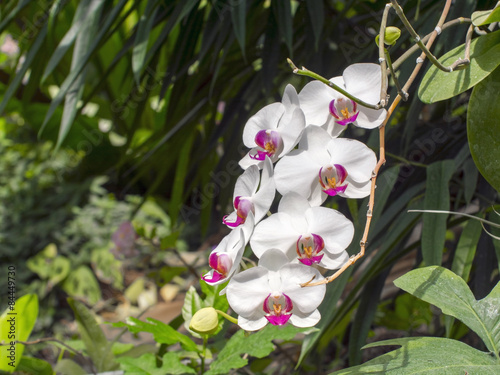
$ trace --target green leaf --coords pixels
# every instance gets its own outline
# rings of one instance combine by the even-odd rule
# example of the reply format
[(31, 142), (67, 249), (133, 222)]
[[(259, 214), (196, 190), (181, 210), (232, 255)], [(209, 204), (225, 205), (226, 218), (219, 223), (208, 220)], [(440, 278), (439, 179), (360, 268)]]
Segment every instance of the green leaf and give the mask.
[(183, 202), (185, 190), (186, 178), (187, 173), (190, 159), (191, 149), (195, 138), (196, 132), (192, 132), (189, 136), (187, 140), (183, 142), (183, 146), (180, 154), (178, 158), (174, 181), (173, 182), (173, 189), (171, 197), (170, 210), (169, 214), (175, 224), (176, 221)]
[(182, 316), (184, 320), (184, 325), (187, 330), (195, 337), (201, 337), (196, 333), (189, 329), (189, 323), (193, 315), (199, 310), (203, 307), (203, 302), (193, 286), (190, 287), (185, 296), (184, 303), (182, 310)]
[(51, 365), (47, 362), (41, 359), (31, 357), (23, 356), (16, 370), (24, 374), (41, 375), (51, 375), (54, 373)]
[(500, 192), (500, 175), (499, 171), (500, 161), (500, 106), (498, 106), (500, 99), (500, 69), (496, 69), (493, 73), (475, 87), (471, 95), (468, 107), (467, 120), (467, 129), (469, 145), (472, 157), (480, 173), (496, 190)]
[[(449, 210), (449, 202), (450, 198), (448, 184), (455, 170), (455, 164), (451, 159), (431, 164), (427, 169), (426, 193), (424, 203), (424, 208), (431, 210)], [(438, 214), (424, 213), (423, 218), (422, 243), (422, 249), (423, 259), (426, 265), (440, 265), (442, 260), (442, 253), (445, 241), (446, 229), (446, 222), (448, 215), (442, 214)]]
[(281, 37), (283, 38), (290, 54), (292, 56), (293, 47), (292, 46), (293, 36), (292, 23), (293, 19), (290, 0), (272, 0), (273, 11), (275, 15), (278, 25)]
[(471, 15), (472, 22), (474, 26), (480, 26), (489, 24), (495, 22), (499, 22), (500, 20), (500, 8), (496, 8), (491, 10), (473, 12), (472, 17)]
[(237, 39), (241, 49), (243, 55), (245, 58), (245, 48), (246, 26), (246, 0), (240, 0), (235, 2), (231, 2), (231, 9), (230, 9), (233, 28)]
[(405, 374), (446, 375), (492, 375), (500, 373), (500, 362), (488, 354), (477, 350), (459, 341), (443, 338), (419, 337), (415, 338), (403, 338), (376, 342), (365, 346), (364, 348), (370, 348), (388, 345), (400, 345), (401, 347), (358, 366), (334, 372), (332, 375), (350, 375), (373, 374), (398, 375)]
[(40, 48), (44, 41), (47, 34), (47, 25), (45, 25), (38, 34), (35, 41), (30, 47), (27, 53), (24, 61), (22, 65), (15, 75), (13, 80), (9, 85), (3, 96), (3, 100), (0, 104), (0, 114), (3, 112), (7, 104), (14, 94), (21, 83), (24, 77), (28, 70), (31, 66), (35, 59)]
[(68, 295), (85, 299), (90, 304), (96, 304), (101, 298), (101, 291), (98, 283), (93, 273), (87, 266), (82, 265), (69, 274), (62, 285), (63, 290), (67, 292)]
[(469, 220), (464, 228), (457, 245), (451, 269), (455, 273), (467, 282), (469, 278), (469, 276), (479, 239), (482, 232), (482, 227), (480, 222), (476, 220)]
[(135, 38), (132, 59), (132, 68), (137, 86), (139, 86), (141, 76), (144, 66), (147, 50), (147, 48), (151, 30), (159, 8), (156, 6), (158, 2), (157, 0), (149, 0), (147, 4), (144, 12), (141, 16), (138, 23), (136, 36)]
[(240, 330), (233, 335), (226, 343), (214, 362), (211, 363), (210, 370), (205, 373), (207, 375), (228, 374), (230, 370), (240, 368), (244, 366), (248, 363), (248, 359), (240, 357), (244, 354), (259, 358), (267, 357), (274, 349), (274, 345), (271, 340), (289, 340), (294, 338), (297, 333), (303, 332), (309, 329), (298, 328), (289, 324), (283, 327), (279, 327), (268, 325), (260, 331), (249, 335), (245, 331)]
[(97, 369), (101, 372), (115, 370), (118, 366), (115, 360), (112, 350), (112, 343), (108, 341), (91, 312), (86, 308), (84, 304), (72, 298), (68, 298), (68, 302), (74, 313), (80, 335), (83, 342), (89, 355)]
[[(0, 342), (4, 341), (6, 345), (0, 346), (0, 370), (9, 372), (13, 372), (20, 363), (24, 349), (24, 345), (13, 343), (16, 341), (26, 341), (29, 337), (34, 326), (38, 315), (38, 297), (34, 294), (29, 294), (23, 296), (15, 301), (15, 305), (10, 305), (0, 317)], [(10, 286), (9, 287), (7, 291), (11, 291)]]
[(79, 3), (74, 15), (72, 25), (61, 40), (48, 62), (43, 74), (42, 82), (52, 73), (66, 53), (70, 49), (78, 35), (81, 33), (81, 29), (83, 24), (90, 14), (91, 14), (101, 7), (103, 1), (93, 1), (91, 5), (88, 1), (83, 1)]
[[(87, 54), (91, 47), (97, 28), (104, 2), (103, 0), (93, 0), (89, 5), (89, 10), (85, 13), (85, 17), (78, 32), (73, 52), (71, 67), (72, 72), (84, 58)], [(82, 96), (83, 92), (87, 69), (85, 67), (76, 77), (70, 86), (66, 95), (64, 105), (62, 118), (59, 130), (58, 139), (56, 149), (60, 146), (62, 142), (66, 137), (73, 123), (77, 113), (78, 103)]]
[[(124, 8), (128, 1), (126, 0), (121, 0), (118, 4), (113, 7), (111, 12), (104, 22), (97, 36), (92, 41), (90, 46), (87, 50), (87, 52), (81, 60), (77, 62), (77, 66), (73, 69), (71, 71), (62, 84), (57, 94), (51, 103), (45, 117), (39, 132), (39, 136), (44, 130), (46, 125), (53, 115), (59, 105), (66, 96), (73, 84), (73, 83), (84, 69), (89, 61), (91, 56), (95, 51), (106, 35), (114, 21), (118, 18), (122, 9)], [(56, 144), (60, 145), (64, 140), (64, 138), (59, 137)], [(69, 129), (60, 132), (60, 136), (66, 134)]]
[(64, 359), (59, 360), (56, 365), (54, 369), (58, 375), (87, 375), (87, 372), (80, 366), (72, 360), (70, 359), (62, 358)]
[(172, 352), (168, 352), (163, 357), (163, 363), (159, 369), (156, 365), (156, 359), (155, 355), (151, 353), (147, 353), (138, 358), (123, 357), (118, 359), (121, 369), (125, 371), (126, 374), (143, 375), (157, 375), (180, 374), (196, 374), (195, 370), (181, 363), (181, 358), (178, 353)]
[(325, 13), (324, 8), (324, 0), (308, 0), (306, 3), (308, 12), (310, 16), (311, 24), (313, 30), (315, 41), (315, 48), (318, 49), (319, 42), (321, 35), (322, 29), (323, 31)]
[(436, 266), (432, 266), (411, 271), (394, 281), (395, 285), (413, 295), (440, 308), (444, 314), (450, 315), (460, 320), (478, 335), (483, 341), (488, 349), (499, 359), (500, 341), (500, 283), (498, 283), (488, 296), (481, 300), (477, 301), (464, 280), (449, 270)]
[[(418, 94), (421, 100), (426, 103), (432, 103), (453, 97), (471, 88), (480, 82), (490, 74), (500, 63), (500, 30), (487, 35), (481, 36), (475, 39), (471, 42), (471, 53), (470, 58), (471, 62), (469, 66), (462, 70), (446, 73), (433, 66), (428, 69), (419, 87)], [(453, 64), (458, 58), (464, 58), (465, 45), (462, 45), (449, 52), (438, 60), (446, 66)]]
[(195, 352), (199, 351), (196, 344), (188, 337), (178, 332), (170, 326), (162, 322), (152, 318), (147, 318), (145, 322), (135, 318), (129, 317), (126, 323), (123, 322), (113, 323), (113, 327), (127, 327), (131, 333), (147, 332), (152, 333), (156, 342), (163, 344), (172, 345), (178, 343), (186, 350)]

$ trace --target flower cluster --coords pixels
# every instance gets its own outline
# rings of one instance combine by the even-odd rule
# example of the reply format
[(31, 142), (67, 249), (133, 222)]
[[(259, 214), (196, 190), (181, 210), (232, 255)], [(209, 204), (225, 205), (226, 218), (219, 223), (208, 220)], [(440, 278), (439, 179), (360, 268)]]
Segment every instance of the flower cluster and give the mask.
[[(236, 182), (233, 199), (234, 211), (223, 218), (223, 223), (233, 229), (209, 255), (210, 271), (201, 278), (209, 284), (216, 285), (230, 281), (222, 293), (226, 293), (230, 306), (238, 315), (238, 324), (245, 330), (257, 330), (268, 324), (283, 325), (288, 322), (299, 327), (314, 326), (320, 319), (319, 306), (325, 295), (325, 285), (304, 288), (300, 285), (312, 280), (319, 281), (324, 278), (315, 266), (331, 270), (340, 268), (349, 258), (346, 250), (353, 238), (354, 228), (350, 220), (336, 210), (321, 206), (328, 196), (339, 196), (349, 198), (362, 198), (370, 195), (370, 180), (377, 161), (375, 153), (359, 141), (339, 137), (348, 124), (368, 129), (380, 127), (386, 115), (385, 109), (375, 110), (364, 107), (322, 83), (315, 81), (307, 84), (299, 94), (290, 84), (285, 89), (282, 101), (266, 106), (249, 119), (243, 130), (243, 142), (250, 150), (238, 164), (245, 170)], [(352, 95), (369, 104), (378, 104), (380, 93), (381, 75), (379, 66), (374, 64), (353, 64), (345, 70), (342, 77), (335, 77), (330, 80)], [(258, 265), (240, 272), (240, 265), (247, 243), (259, 260)], [(266, 217), (275, 198), (276, 190), (281, 196), (277, 212)]]

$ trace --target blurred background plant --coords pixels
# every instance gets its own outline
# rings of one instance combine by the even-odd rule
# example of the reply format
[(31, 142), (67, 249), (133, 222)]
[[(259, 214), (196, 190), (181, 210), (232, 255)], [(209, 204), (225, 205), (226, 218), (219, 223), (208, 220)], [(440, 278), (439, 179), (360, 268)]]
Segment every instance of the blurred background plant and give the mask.
[[(182, 274), (184, 291), (207, 266), (196, 262), (198, 254), (186, 261), (186, 254), (199, 249), (206, 252), (225, 234), (220, 221), (231, 203), (234, 182), (241, 172), (236, 163), (245, 151), (240, 135), (247, 119), (265, 104), (279, 100), (286, 84), (291, 83), (299, 90), (309, 80), (292, 74), (286, 58), (328, 77), (339, 76), (348, 64), (378, 61), (375, 41), (385, 1), (375, 0), (265, 0), (114, 1), (22, 0), (0, 3), (0, 149), (0, 264), (16, 264), (19, 293), (36, 292), (40, 298), (40, 314), (34, 337), (57, 333), (56, 323), (73, 318), (64, 296), (79, 298), (100, 311), (117, 305), (116, 298), (133, 285), (142, 291), (152, 282), (156, 292)], [(437, 248), (438, 262), (457, 271), (468, 281), (477, 298), (484, 297), (498, 280), (499, 246), (471, 220), (446, 214), (422, 226), (422, 214), (407, 214), (407, 209), (453, 209), (500, 221), (490, 208), (498, 202), (498, 192), (480, 175), (470, 155), (467, 138), (466, 119), (469, 91), (448, 100), (426, 105), (417, 98), (415, 85), (388, 125), (386, 132), (387, 162), (377, 182), (377, 197), (367, 256), (329, 287), (318, 330), (276, 354), (285, 370), (298, 362), (304, 372), (326, 371), (360, 363), (368, 354), (359, 350), (368, 339), (428, 334), (467, 339), (481, 348), (482, 343), (459, 322), (444, 319), (425, 302), (401, 294), (391, 281), (421, 263), (424, 255)], [(415, 28), (423, 36), (434, 29), (443, 4), (432, 0), (410, 0), (400, 2)], [(357, 253), (366, 211), (365, 201), (331, 199), (329, 204), (347, 214), (356, 224), (356, 235), (348, 252)], [(122, 257), (113, 257), (113, 235), (124, 222), (131, 222), (137, 235), (136, 248), (126, 247)], [(438, 56), (464, 42), (467, 25), (444, 31), (432, 49)], [(473, 11), (493, 8), (495, 0), (465, 0), (454, 3), (448, 18), (469, 17)], [(350, 128), (345, 133), (378, 149), (378, 133)], [(405, 31), (390, 51), (394, 60), (414, 43)], [(402, 64), (399, 75), (406, 78), (414, 67), (414, 57)], [(273, 367), (264, 359), (257, 359), (253, 368), (257, 373)], [(392, 14), (388, 22), (403, 29), (399, 20)], [(128, 292), (137, 305), (137, 292)], [(178, 329), (180, 317), (171, 325)], [(441, 228), (435, 237), (432, 228)]]

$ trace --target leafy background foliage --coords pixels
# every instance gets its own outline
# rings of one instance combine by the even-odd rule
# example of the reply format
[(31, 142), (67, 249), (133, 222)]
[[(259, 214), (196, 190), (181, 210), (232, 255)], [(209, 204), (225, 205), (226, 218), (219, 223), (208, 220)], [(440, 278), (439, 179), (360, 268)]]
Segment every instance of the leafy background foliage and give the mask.
[[(193, 251), (207, 235), (220, 231), (220, 221), (231, 201), (233, 185), (241, 170), (234, 164), (246, 151), (241, 142), (242, 128), (249, 117), (266, 104), (278, 100), (288, 82), (299, 90), (308, 80), (293, 76), (285, 58), (328, 77), (340, 75), (347, 64), (378, 61), (374, 42), (385, 1), (339, 0), (282, 1), (278, 0), (86, 1), (21, 0), (0, 3), (0, 41), (11, 35), (18, 43), (19, 51), (0, 55), (0, 139), (1, 157), (0, 258), (3, 264), (33, 257), (53, 242), (61, 255), (72, 259), (72, 264), (90, 266), (92, 250), (104, 246), (121, 219), (129, 220), (147, 198), (153, 198), (171, 221), (164, 236), (180, 231)], [(468, 149), (481, 139), (484, 125), (469, 119), (466, 127), (466, 112), (481, 112), (486, 83), (475, 86), (470, 102), (469, 85), (443, 101), (419, 100), (416, 85), (410, 90), (410, 99), (396, 112), (386, 130), (387, 161), (377, 182), (376, 202), (367, 256), (330, 286), (321, 309), (322, 317), (318, 330), (307, 335), (301, 344), (300, 369), (328, 371), (363, 361), (362, 345), (385, 326), (384, 334), (406, 335), (391, 329), (462, 339), (468, 329), (453, 319), (436, 317), (427, 303), (398, 297), (391, 280), (421, 263), (447, 266), (469, 283), (476, 300), (486, 296), (497, 282), (500, 246), (484, 233), (479, 225), (458, 216), (406, 213), (408, 209), (447, 209), (471, 212), (495, 220), (490, 208), (497, 200), (498, 180), (484, 179), (472, 161), (485, 156)], [(421, 36), (433, 30), (443, 4), (429, 0), (412, 0), (400, 2)], [(330, 205), (348, 213), (356, 225), (356, 236), (348, 252), (357, 253), (366, 214), (366, 201), (330, 200)], [(467, 25), (445, 30), (433, 48), (438, 56), (463, 43)], [(494, 7), (495, 0), (466, 0), (454, 3), (449, 19)], [(377, 133), (348, 128), (346, 135), (363, 141), (376, 150), (378, 146)], [(413, 44), (406, 31), (389, 51), (395, 59)], [(389, 312), (403, 321), (409, 318), (426, 323), (402, 328), (383, 319)], [(18, 276), (29, 283), (38, 272), (21, 265)], [(407, 77), (415, 63), (412, 57), (401, 66), (401, 77)], [(485, 349), (471, 332), (465, 336), (476, 348)], [(500, 62), (497, 49), (489, 49), (488, 61)], [(498, 84), (497, 73), (489, 75), (490, 84)], [(153, 366), (153, 358), (144, 357), (145, 366)], [(393, 14), (389, 23), (403, 27)], [(180, 359), (164, 356), (164, 363)], [(494, 116), (495, 106), (486, 109)]]

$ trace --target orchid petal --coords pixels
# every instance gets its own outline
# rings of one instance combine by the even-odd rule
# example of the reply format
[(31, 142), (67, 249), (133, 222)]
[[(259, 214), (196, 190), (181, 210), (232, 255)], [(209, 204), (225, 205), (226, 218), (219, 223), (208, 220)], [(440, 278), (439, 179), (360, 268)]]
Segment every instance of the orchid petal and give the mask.
[(285, 111), (285, 107), (282, 103), (276, 102), (278, 103), (273, 103), (266, 106), (260, 110), (248, 120), (243, 130), (243, 142), (246, 147), (252, 148), (256, 146), (255, 139), (256, 134), (261, 130), (273, 130), (277, 128), (279, 121)]
[(338, 138), (330, 141), (327, 147), (328, 151), (330, 154), (332, 163), (342, 165), (347, 170), (348, 176), (347, 181), (352, 181), (361, 182), (370, 180), (373, 171), (377, 162), (376, 156), (374, 152), (361, 142), (350, 139)]
[(331, 139), (333, 139), (327, 132), (326, 130), (320, 127), (316, 126), (308, 126), (304, 131), (301, 139), (299, 143), (299, 150), (306, 150), (310, 159), (319, 165), (323, 165), (329, 162), (329, 155), (326, 151), (327, 146)]
[(360, 106), (361, 109), (356, 120), (355, 125), (362, 128), (369, 129), (373, 129), (379, 127), (384, 121), (387, 115), (387, 110), (383, 109), (376, 110)]
[(329, 252), (327, 248), (325, 248), (324, 251), (324, 257), (321, 259), (320, 266), (330, 270), (337, 269), (343, 266), (349, 259), (349, 254), (345, 251), (339, 252), (341, 253), (335, 253)]
[(258, 222), (266, 215), (270, 208), (274, 199), (276, 191), (274, 178), (272, 178), (273, 174), (273, 169), (272, 164), (269, 158), (265, 159), (263, 168), (261, 181), (259, 189), (252, 198), (252, 203), (254, 204), (255, 214), (255, 219), (256, 223)]
[(303, 112), (300, 108), (296, 108), (293, 112), (291, 117), (289, 121), (285, 123), (281, 126), (282, 121), (280, 124), (279, 131), (282, 138), (283, 144), (283, 149), (279, 155), (281, 157), (287, 154), (290, 150), (296, 146), (300, 139), (303, 131), (306, 125), (306, 121)]
[(250, 241), (250, 245), (255, 255), (259, 258), (270, 248), (275, 248), (280, 250), (285, 254), (290, 253), (290, 257), (292, 257), (294, 252), (294, 246), (296, 239), (296, 231), (292, 228), (289, 215), (278, 212), (279, 213), (274, 214), (257, 224)]
[(352, 241), (354, 234), (354, 227), (351, 221), (346, 218), (343, 214), (336, 210), (324, 207), (313, 207), (306, 212), (305, 216), (308, 223), (308, 230), (312, 233), (316, 234), (322, 237), (327, 247), (338, 252), (342, 251), (348, 247)]
[(284, 266), (289, 264), (289, 260), (283, 252), (277, 249), (270, 249), (263, 253), (258, 263), (259, 267), (263, 267), (268, 270), (276, 272), (280, 270)]
[(251, 197), (256, 191), (259, 184), (259, 170), (257, 166), (251, 166), (244, 171), (242, 175), (239, 176), (236, 182), (233, 197), (234, 201), (238, 196), (243, 197)]
[(246, 331), (255, 331), (260, 329), (267, 325), (268, 321), (264, 315), (262, 314), (254, 314), (256, 315), (249, 318), (246, 318), (240, 315), (238, 318), (238, 325), (243, 329)]
[(239, 273), (232, 278), (227, 286), (226, 293), (228, 301), (233, 311), (234, 311), (239, 315), (250, 319), (257, 311), (261, 311), (263, 301), (272, 291), (269, 286), (268, 279), (268, 275), (269, 271), (263, 267), (255, 267)]
[(276, 189), (281, 195), (285, 195), (290, 192), (295, 192), (307, 199), (310, 196), (312, 188), (317, 182), (317, 172), (321, 166), (311, 160), (306, 150), (294, 150), (280, 160), (276, 165), (274, 178), (276, 185)]
[(381, 69), (379, 65), (370, 63), (361, 63), (357, 64), (353, 64), (349, 66), (344, 70), (343, 75), (346, 91), (358, 98), (370, 104), (374, 105), (380, 102), (381, 78)]
[(296, 312), (293, 312), (291, 317), (289, 321), (290, 321), (290, 323), (297, 327), (311, 327), (315, 325), (320, 321), (321, 317), (321, 316), (318, 310), (317, 309), (308, 314), (303, 314), (299, 312), (295, 313)]
[(323, 278), (317, 269), (300, 264), (287, 264), (280, 269), (281, 279), (283, 280), (282, 293), (287, 294), (292, 300), (294, 304), (294, 311), (297, 309), (303, 313), (309, 313), (316, 309), (321, 303), (324, 297), (326, 290), (326, 284), (305, 288), (300, 285), (314, 278), (314, 281), (321, 281)]

